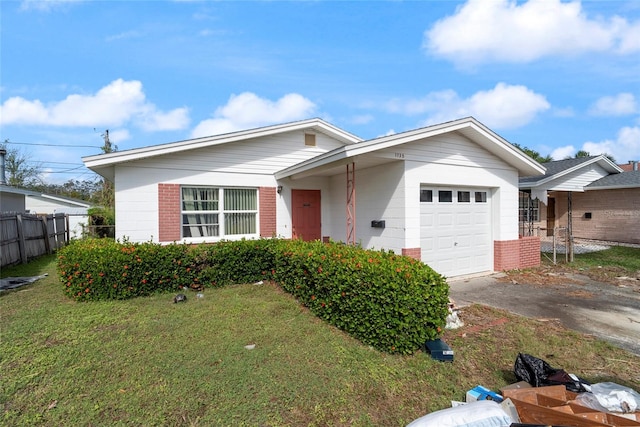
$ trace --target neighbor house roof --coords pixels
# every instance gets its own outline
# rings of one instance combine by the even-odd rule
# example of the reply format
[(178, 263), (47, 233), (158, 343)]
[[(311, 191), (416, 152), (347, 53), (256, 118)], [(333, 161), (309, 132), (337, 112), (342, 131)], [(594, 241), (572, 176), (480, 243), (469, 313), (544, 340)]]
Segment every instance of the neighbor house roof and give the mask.
[(627, 171), (622, 173), (612, 174), (593, 182), (584, 188), (587, 190), (621, 189), (632, 188), (640, 188), (640, 171)]
[(34, 191), (33, 191), (6, 185), (0, 185), (0, 192), (7, 193), (24, 195), (25, 196), (38, 196), (42, 194)]
[(49, 200), (47, 201), (55, 202), (67, 205), (70, 207), (88, 208), (91, 207), (91, 203), (83, 200), (62, 196), (58, 195), (54, 195), (45, 193), (37, 193), (35, 194), (29, 194), (28, 197), (34, 197)]
[[(362, 160), (361, 156), (376, 151), (393, 147), (423, 139), (452, 132), (456, 132), (466, 137), (509, 164), (517, 168), (520, 174), (541, 174), (545, 171), (544, 167), (520, 150), (489, 129), (473, 117), (468, 117), (462, 119), (377, 138), (338, 148), (280, 171), (276, 175), (277, 179), (294, 176), (301, 177), (311, 174), (318, 175), (318, 171), (322, 171), (326, 174), (331, 174), (337, 168), (341, 167), (350, 162), (356, 157)], [(369, 159), (367, 166), (388, 162), (395, 159)]]
[(219, 145), (252, 138), (258, 138), (286, 132), (305, 130), (323, 133), (345, 144), (352, 144), (362, 141), (362, 139), (318, 118), (257, 128), (181, 141), (110, 153), (83, 157), (82, 159), (87, 168), (91, 169), (108, 179), (113, 180), (114, 176), (114, 165), (119, 163), (137, 160), (195, 149)]
[[(539, 199), (546, 204), (549, 191), (585, 191), (589, 189), (605, 189), (606, 183), (621, 182), (628, 182), (626, 178), (621, 178), (617, 175), (624, 175), (623, 170), (605, 155), (600, 155), (562, 160), (543, 163), (547, 169), (545, 175), (522, 177), (519, 181), (519, 189), (531, 191), (531, 197)], [(603, 183), (598, 187), (598, 182)]]
[(575, 158), (548, 162), (544, 163), (546, 170), (545, 175), (528, 176), (520, 178), (519, 182), (521, 188), (533, 187), (538, 186), (559, 178), (570, 174), (588, 166), (596, 164), (610, 173), (619, 173), (623, 170), (604, 155), (594, 156)]

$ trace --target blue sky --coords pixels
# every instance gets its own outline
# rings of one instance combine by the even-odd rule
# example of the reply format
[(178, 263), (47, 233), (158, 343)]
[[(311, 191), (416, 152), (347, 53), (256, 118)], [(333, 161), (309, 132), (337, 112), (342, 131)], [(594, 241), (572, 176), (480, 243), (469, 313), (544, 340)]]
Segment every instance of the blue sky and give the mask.
[(640, 159), (640, 1), (479, 0), (455, 1), (244, 1), (0, 1), (0, 138), (23, 150), (46, 171), (41, 178), (50, 183), (91, 178), (92, 173), (82, 166), (81, 157), (99, 153), (104, 131), (108, 129), (112, 143), (122, 150), (314, 117), (319, 117), (365, 139), (473, 115), (507, 140), (561, 159), (580, 150), (610, 154), (620, 163)]

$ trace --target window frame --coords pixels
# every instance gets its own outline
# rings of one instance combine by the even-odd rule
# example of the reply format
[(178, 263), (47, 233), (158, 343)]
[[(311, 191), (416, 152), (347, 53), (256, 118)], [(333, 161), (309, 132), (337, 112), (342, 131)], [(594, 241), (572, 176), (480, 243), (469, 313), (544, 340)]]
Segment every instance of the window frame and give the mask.
[[(259, 238), (259, 191), (257, 187), (242, 187), (220, 186), (196, 185), (180, 185), (180, 235), (182, 240), (187, 242), (196, 241), (204, 241), (237, 240), (245, 238)], [(199, 210), (193, 210), (185, 209), (184, 189), (193, 189), (216, 190), (217, 198), (217, 209)], [(252, 190), (255, 194), (253, 203), (255, 203), (255, 209), (227, 209), (225, 206), (225, 191), (232, 191), (234, 190)], [(255, 232), (239, 234), (232, 234), (227, 232), (227, 223), (228, 215), (234, 215), (236, 214), (248, 214), (253, 217), (253, 223), (249, 226)], [(201, 225), (217, 225), (217, 235), (199, 236), (185, 236), (185, 228)], [(185, 222), (186, 216), (192, 214), (217, 215), (217, 223), (191, 225)]]

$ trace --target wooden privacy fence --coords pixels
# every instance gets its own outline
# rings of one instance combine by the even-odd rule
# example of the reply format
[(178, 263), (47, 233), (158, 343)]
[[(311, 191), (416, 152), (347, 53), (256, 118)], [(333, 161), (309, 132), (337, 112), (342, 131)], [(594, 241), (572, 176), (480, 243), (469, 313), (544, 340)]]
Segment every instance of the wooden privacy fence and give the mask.
[(1, 213), (0, 218), (0, 242), (1, 266), (5, 266), (20, 263), (26, 263), (31, 259), (42, 255), (52, 253), (66, 244), (69, 239), (69, 225), (68, 216), (62, 213), (45, 215), (40, 215), (20, 213)]

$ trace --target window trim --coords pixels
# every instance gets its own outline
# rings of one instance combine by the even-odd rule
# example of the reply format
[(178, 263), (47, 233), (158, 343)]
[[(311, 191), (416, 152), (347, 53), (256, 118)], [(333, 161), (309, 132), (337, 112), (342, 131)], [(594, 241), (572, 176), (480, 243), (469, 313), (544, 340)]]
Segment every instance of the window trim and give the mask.
[[(260, 190), (256, 187), (243, 187), (198, 185), (180, 185), (180, 232), (181, 240), (186, 242), (203, 241), (238, 240), (245, 238), (258, 238), (260, 234), (260, 225), (259, 204)], [(184, 229), (190, 225), (184, 223), (185, 215), (194, 213), (205, 214), (218, 214), (218, 235), (214, 236), (189, 236), (185, 237)], [(217, 190), (218, 202), (218, 209), (197, 211), (184, 209), (183, 189), (196, 189), (213, 189)], [(225, 191), (230, 190), (240, 190), (253, 190), (255, 194), (255, 209), (244, 210), (232, 209), (227, 210), (224, 205)], [(254, 221), (253, 226), (256, 232), (241, 234), (226, 234), (226, 214), (247, 213), (254, 215)]]

